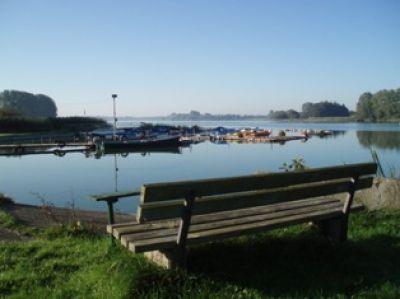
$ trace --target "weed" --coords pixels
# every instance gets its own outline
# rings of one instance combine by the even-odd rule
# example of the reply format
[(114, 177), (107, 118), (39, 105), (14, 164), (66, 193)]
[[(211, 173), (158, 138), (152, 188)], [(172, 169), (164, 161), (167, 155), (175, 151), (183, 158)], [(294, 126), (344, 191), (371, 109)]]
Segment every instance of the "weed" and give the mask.
[(279, 169), (281, 169), (285, 171), (285, 172), (294, 171), (298, 171), (303, 170), (308, 168), (304, 159), (300, 158), (296, 158), (298, 159), (292, 159), (292, 161), (290, 163), (286, 162), (285, 161)]
[(45, 199), (41, 194), (34, 192), (32, 192), (32, 196), (33, 195), (39, 199), (41, 203), (41, 208), (47, 218), (55, 223), (59, 223), (60, 224), (61, 222), (56, 215), (56, 214), (54, 211), (55, 206), (52, 202)]

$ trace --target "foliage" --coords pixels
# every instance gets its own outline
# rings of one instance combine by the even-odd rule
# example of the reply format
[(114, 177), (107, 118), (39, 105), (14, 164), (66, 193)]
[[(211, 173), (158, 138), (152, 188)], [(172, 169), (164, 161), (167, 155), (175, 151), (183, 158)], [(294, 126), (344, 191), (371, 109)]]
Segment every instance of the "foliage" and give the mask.
[(385, 173), (383, 169), (382, 164), (376, 151), (372, 149), (370, 149), (373, 160), (377, 165), (377, 175), (381, 177), (386, 177)]
[(22, 224), (17, 222), (14, 217), (13, 217), (9, 214), (5, 212), (0, 209), (0, 227), (6, 228), (11, 230), (20, 235), (29, 236), (31, 236), (37, 233), (37, 230), (33, 228), (23, 225)]
[(292, 109), (290, 109), (286, 111), (281, 110), (275, 111), (271, 110), (267, 118), (279, 120), (288, 119), (299, 119), (301, 115), (300, 114), (300, 113)]
[(377, 150), (375, 150), (371, 148), (370, 151), (371, 151), (371, 155), (373, 159), (374, 162), (377, 163), (378, 169), (377, 173), (378, 177), (388, 178), (395, 179), (400, 179), (400, 170), (395, 166), (397, 165), (390, 165), (388, 169), (388, 173), (383, 170), (383, 166), (381, 161), (376, 151)]
[(292, 159), (292, 161), (290, 163), (286, 162), (284, 162), (280, 168), (286, 172), (293, 171), (298, 171), (303, 170), (308, 168), (304, 159), (300, 158), (296, 158), (298, 159)]
[(0, 109), (0, 118), (14, 118), (19, 117), (22, 115), (19, 113), (14, 109), (7, 107), (3, 107), (1, 108)]
[(345, 105), (341, 105), (335, 102), (324, 101), (315, 103), (307, 102), (302, 105), (302, 112), (300, 113), (292, 109), (286, 111), (282, 110), (276, 110), (278, 111), (271, 110), (267, 118), (278, 120), (292, 120), (312, 118), (331, 117), (350, 117), (350, 112)]
[(0, 132), (34, 132), (57, 131), (77, 132), (80, 131), (89, 131), (100, 128), (107, 128), (111, 126), (103, 120), (98, 118), (86, 117), (56, 117), (58, 118), (38, 119), (14, 118), (0, 119)]
[(188, 272), (163, 270), (144, 260), (142, 255), (135, 255), (121, 246), (111, 246), (109, 237), (93, 237), (80, 234), (63, 234), (22, 242), (0, 242), (1, 261), (0, 266), (0, 296), (11, 298), (230, 298), (398, 298), (400, 294), (400, 249), (399, 212), (364, 212), (350, 216), (349, 242), (333, 246), (322, 236), (317, 228), (306, 224), (273, 231), (190, 248)]
[(322, 101), (315, 103), (307, 102), (302, 105), (302, 117), (306, 118), (311, 117), (345, 117), (350, 116), (350, 112), (347, 107), (343, 104), (341, 105), (335, 102)]
[(363, 121), (373, 121), (371, 122), (379, 121), (400, 120), (400, 89), (396, 90), (383, 90), (379, 91), (374, 94), (367, 92), (363, 93), (359, 98), (357, 105), (356, 115), (358, 120)]
[(15, 220), (12, 216), (7, 213), (4, 212), (0, 210), (0, 224), (2, 227), (11, 228), (15, 227), (17, 224)]
[[(10, 112), (16, 113), (23, 117), (57, 117), (57, 108), (54, 100), (47, 96), (42, 94), (35, 95), (31, 93), (13, 90), (5, 90), (0, 93), (0, 108), (5, 109)], [(4, 109), (2, 114), (4, 115)]]

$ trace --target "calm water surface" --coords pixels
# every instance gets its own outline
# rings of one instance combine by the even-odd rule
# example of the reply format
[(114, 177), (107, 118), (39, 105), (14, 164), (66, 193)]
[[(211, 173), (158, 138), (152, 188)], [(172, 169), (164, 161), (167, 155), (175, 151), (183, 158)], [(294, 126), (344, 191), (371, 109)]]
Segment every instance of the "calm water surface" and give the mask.
[[(100, 157), (86, 156), (82, 153), (71, 153), (61, 157), (50, 155), (30, 155), (18, 157), (0, 157), (0, 191), (15, 199), (17, 203), (40, 204), (43, 199), (61, 207), (67, 207), (73, 204), (78, 208), (92, 210), (106, 210), (106, 204), (91, 201), (88, 195), (137, 189), (144, 183), (252, 174), (258, 171), (278, 171), (282, 164), (296, 158), (303, 158), (309, 167), (329, 166), (347, 163), (367, 162), (371, 160), (370, 148), (376, 149), (387, 173), (394, 168), (400, 171), (400, 124), (306, 124), (263, 122), (176, 122), (173, 124), (196, 124), (206, 127), (222, 125), (228, 127), (259, 127), (276, 129), (283, 128), (308, 128), (338, 130), (343, 131), (334, 137), (322, 138), (314, 137), (305, 142), (293, 141), (282, 144), (217, 144), (206, 142), (176, 151), (153, 153), (106, 154)], [(122, 199), (116, 206), (118, 210), (125, 212), (134, 212), (138, 203), (138, 198)], [(134, 122), (123, 125), (135, 125)]]

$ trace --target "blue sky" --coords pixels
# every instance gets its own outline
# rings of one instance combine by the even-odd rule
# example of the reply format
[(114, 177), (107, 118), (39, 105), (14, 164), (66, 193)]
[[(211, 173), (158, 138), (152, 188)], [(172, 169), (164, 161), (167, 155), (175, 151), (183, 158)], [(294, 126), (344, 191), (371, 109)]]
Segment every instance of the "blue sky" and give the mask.
[(81, 1), (0, 0), (0, 90), (11, 89), (47, 94), (56, 101), (60, 115), (82, 115), (85, 109), (88, 115), (112, 115), (111, 93), (118, 93), (117, 113), (121, 115), (142, 116), (166, 115), (172, 112), (187, 112), (191, 109), (211, 113), (266, 114), (271, 110), (294, 108), (300, 110), (303, 102), (328, 100), (346, 104), (350, 109), (354, 109), (359, 95), (366, 91), (400, 88), (400, 0), (358, 0), (350, 1), (306, 0), (260, 1), (252, 0), (144, 1)]

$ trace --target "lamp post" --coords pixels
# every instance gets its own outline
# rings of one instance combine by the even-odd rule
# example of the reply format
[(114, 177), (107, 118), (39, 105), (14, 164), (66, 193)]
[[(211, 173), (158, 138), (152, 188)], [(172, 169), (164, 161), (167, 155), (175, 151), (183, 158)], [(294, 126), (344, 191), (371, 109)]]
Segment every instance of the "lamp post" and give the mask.
[(112, 94), (113, 104), (113, 116), (114, 120), (113, 135), (113, 140), (116, 140), (116, 125), (117, 121), (116, 112), (116, 102), (117, 94)]

